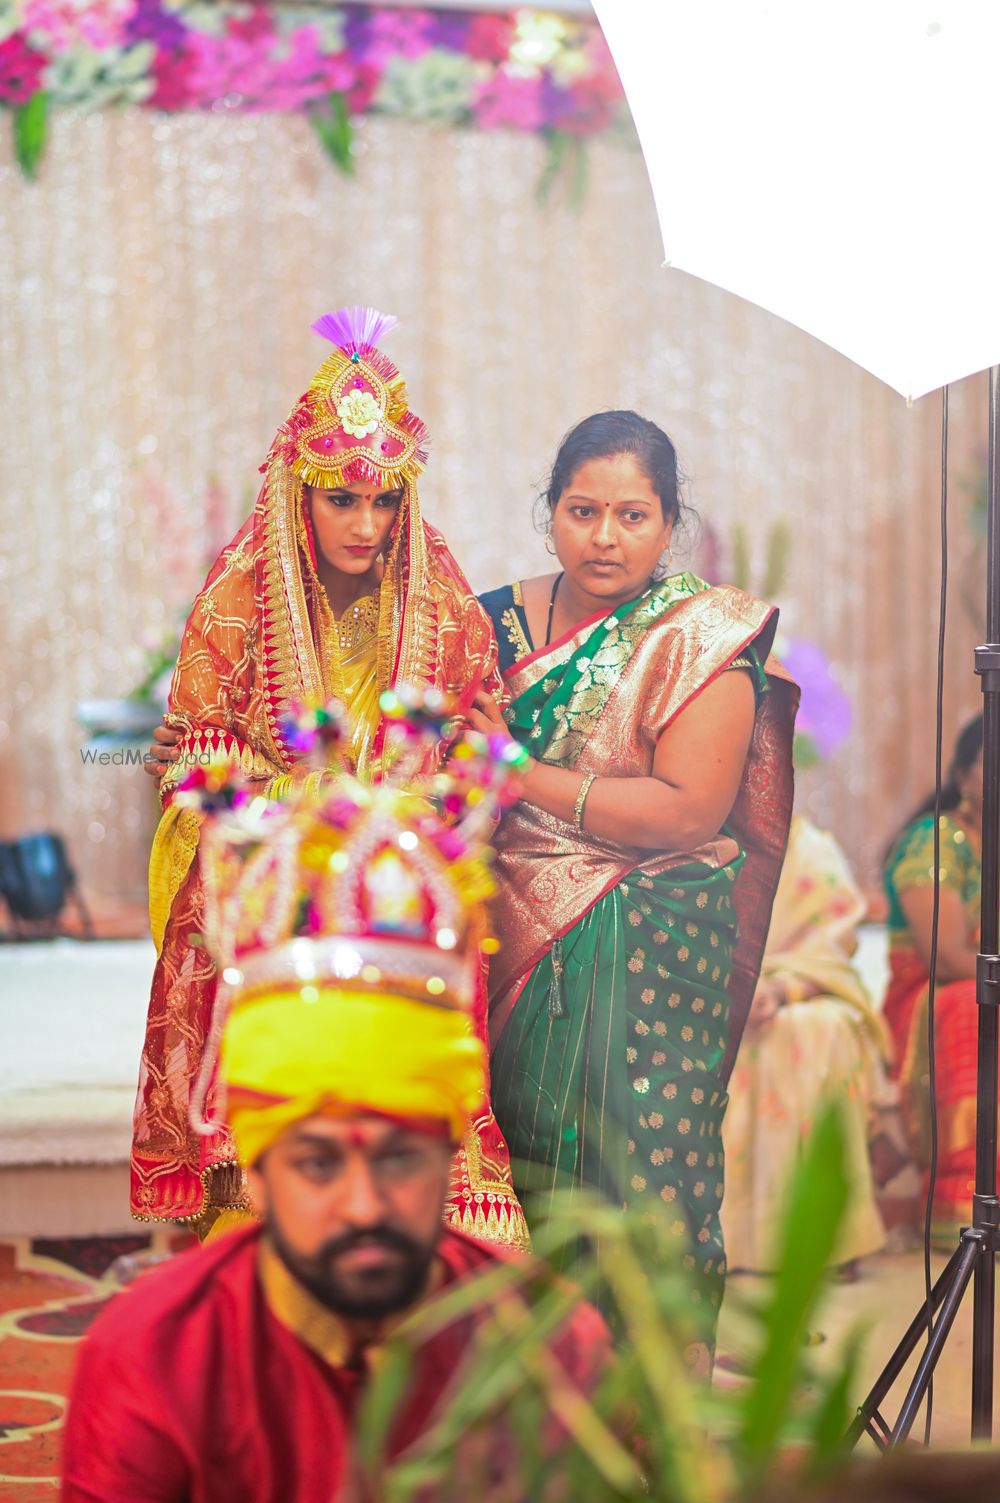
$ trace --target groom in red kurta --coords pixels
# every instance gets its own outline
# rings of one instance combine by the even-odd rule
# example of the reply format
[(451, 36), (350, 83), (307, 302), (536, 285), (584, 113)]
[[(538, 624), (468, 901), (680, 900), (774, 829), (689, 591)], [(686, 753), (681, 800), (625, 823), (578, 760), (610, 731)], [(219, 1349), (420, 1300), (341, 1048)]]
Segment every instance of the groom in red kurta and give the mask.
[[(352, 1489), (351, 1424), (375, 1348), (353, 1344), (351, 1330), (296, 1281), (257, 1228), (232, 1233), (145, 1276), (135, 1288), (116, 1299), (85, 1342), (74, 1389), (66, 1438), (63, 1497), (70, 1503), (298, 1503), (324, 1503), (361, 1496)], [(393, 1454), (402, 1451), (421, 1433), (458, 1368), (474, 1324), (468, 1320), (435, 1337), (420, 1350), (392, 1438)], [(585, 1392), (607, 1357), (607, 1335), (597, 1314), (584, 1306), (554, 1348), (563, 1367)], [(437, 1287), (444, 1287), (496, 1260), (500, 1254), (455, 1232), (442, 1234), (433, 1268)]]
[[(260, 1218), (167, 1263), (115, 1298), (82, 1344), (65, 1434), (64, 1503), (375, 1503), (358, 1470), (351, 1443), (356, 1414), (381, 1343), (422, 1301), (508, 1256), (442, 1225), (455, 1151), (485, 1093), (485, 1051), (468, 1018), (477, 973), (485, 884), (468, 847), (461, 867), (444, 854), (428, 806), (384, 788), (373, 794), (343, 779), (321, 796), (302, 797), (287, 815), (244, 827), (237, 860), (220, 844), (211, 884), (225, 922), (207, 910), (207, 934), (231, 992), (218, 1062), (229, 1121)], [(455, 1384), (484, 1309), (461, 1318), (418, 1345), (389, 1436), (389, 1454), (398, 1455), (420, 1438)], [(571, 1384), (586, 1393), (606, 1364), (609, 1337), (597, 1312), (582, 1305), (549, 1343)], [(498, 1431), (491, 1467), (505, 1500), (513, 1499), (518, 1455)], [(208, 863), (215, 861), (210, 828), (203, 840)]]

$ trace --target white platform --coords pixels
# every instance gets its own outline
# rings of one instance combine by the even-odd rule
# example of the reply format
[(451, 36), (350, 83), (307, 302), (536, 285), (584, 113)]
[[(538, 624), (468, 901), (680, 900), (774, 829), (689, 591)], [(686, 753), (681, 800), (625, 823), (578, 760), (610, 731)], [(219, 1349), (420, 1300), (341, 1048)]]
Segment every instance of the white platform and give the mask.
[(127, 1159), (140, 1053), (155, 955), (151, 941), (82, 941), (63, 940), (2, 947), (0, 956), (0, 1164), (116, 1163)]

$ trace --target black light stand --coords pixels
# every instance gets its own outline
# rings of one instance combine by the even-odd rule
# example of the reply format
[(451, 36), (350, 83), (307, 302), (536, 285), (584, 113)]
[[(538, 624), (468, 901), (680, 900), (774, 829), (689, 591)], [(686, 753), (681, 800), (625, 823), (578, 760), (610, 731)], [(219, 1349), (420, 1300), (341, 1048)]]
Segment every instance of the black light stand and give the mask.
[[(962, 1231), (958, 1246), (861, 1407), (848, 1437), (851, 1445), (867, 1432), (882, 1450), (906, 1442), (970, 1281), (974, 1281), (971, 1430), (973, 1440), (992, 1439), (996, 1292), (995, 1254), (1000, 1248), (1000, 1201), (997, 1196), (998, 1073), (1000, 1066), (1000, 737), (1000, 366), (990, 370), (987, 541), (986, 645), (975, 649), (975, 667), (984, 693), (981, 936), (976, 975), (978, 1034), (975, 1188), (971, 1226)], [(880, 1413), (881, 1404), (925, 1335), (927, 1343), (893, 1426)]]

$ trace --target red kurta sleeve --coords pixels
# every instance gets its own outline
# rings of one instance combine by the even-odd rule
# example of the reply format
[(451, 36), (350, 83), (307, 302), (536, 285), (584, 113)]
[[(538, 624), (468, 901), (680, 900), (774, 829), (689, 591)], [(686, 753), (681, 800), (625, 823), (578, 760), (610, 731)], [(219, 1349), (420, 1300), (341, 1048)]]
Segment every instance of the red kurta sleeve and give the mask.
[(158, 1400), (141, 1368), (127, 1368), (108, 1342), (97, 1332), (82, 1344), (72, 1388), (64, 1441), (62, 1503), (186, 1503), (191, 1494), (191, 1472), (177, 1441), (166, 1426), (162, 1392)]

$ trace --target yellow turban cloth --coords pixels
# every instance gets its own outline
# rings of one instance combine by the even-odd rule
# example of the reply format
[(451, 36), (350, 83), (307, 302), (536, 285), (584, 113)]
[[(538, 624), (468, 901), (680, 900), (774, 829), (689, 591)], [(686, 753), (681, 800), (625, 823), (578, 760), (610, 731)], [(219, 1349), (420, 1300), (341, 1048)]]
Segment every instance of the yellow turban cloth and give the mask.
[(442, 1122), (458, 1143), (486, 1093), (485, 1052), (464, 1012), (379, 992), (355, 993), (318, 985), (308, 1000), (300, 994), (261, 994), (237, 1001), (224, 1029), (220, 1054), (220, 1074), (227, 1087), (229, 1123), (242, 1161), (251, 1165), (294, 1122), (323, 1111), (369, 1111), (405, 1120)]

